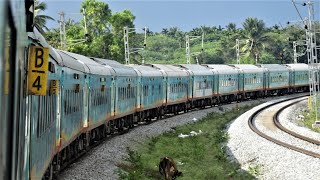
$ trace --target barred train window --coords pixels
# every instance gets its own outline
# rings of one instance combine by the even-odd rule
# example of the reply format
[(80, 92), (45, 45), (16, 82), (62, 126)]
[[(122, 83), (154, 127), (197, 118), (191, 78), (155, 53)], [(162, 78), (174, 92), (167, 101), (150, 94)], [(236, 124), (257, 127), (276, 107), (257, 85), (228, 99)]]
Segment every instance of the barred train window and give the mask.
[(42, 134), (48, 130), (53, 123), (56, 118), (56, 112), (55, 114), (56, 104), (56, 96), (54, 95), (48, 95), (44, 96), (38, 96), (33, 98), (38, 99), (38, 108), (37, 127), (37, 137), (41, 137)]

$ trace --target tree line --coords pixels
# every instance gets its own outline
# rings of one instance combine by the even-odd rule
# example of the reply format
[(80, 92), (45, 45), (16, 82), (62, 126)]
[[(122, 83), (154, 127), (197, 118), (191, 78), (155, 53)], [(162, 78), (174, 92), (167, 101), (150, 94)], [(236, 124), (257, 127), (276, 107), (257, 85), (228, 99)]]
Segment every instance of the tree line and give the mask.
[[(147, 28), (147, 45), (143, 52), (136, 53), (131, 55), (131, 63), (141, 63), (144, 58), (145, 63), (165, 63), (169, 64), (178, 63), (186, 63), (185, 39), (186, 35), (197, 36), (204, 34), (204, 48), (201, 47), (201, 38), (195, 40), (190, 42), (191, 52), (198, 52), (197, 57), (200, 63), (208, 63), (225, 64), (236, 63), (236, 39), (239, 39), (240, 45), (240, 59), (241, 63), (254, 64), (256, 60), (259, 63), (293, 63), (293, 41), (298, 41), (305, 40), (305, 29), (297, 25), (290, 25), (283, 28), (277, 25), (270, 27), (266, 27), (264, 21), (253, 17), (248, 17), (242, 24), (241, 28), (236, 27), (236, 23), (229, 23), (226, 27), (218, 26), (205, 26), (197, 27), (188, 32), (181, 31), (178, 27), (163, 28), (161, 32), (153, 32)], [(129, 10), (113, 13), (107, 3), (94, 0), (84, 0), (81, 6), (81, 10), (85, 9), (87, 29), (89, 36), (87, 42), (74, 45), (67, 47), (68, 51), (81, 54), (86, 56), (112, 59), (124, 64), (124, 54), (123, 27), (135, 28), (134, 23), (135, 17)], [(42, 15), (38, 12), (44, 11), (46, 7), (45, 3), (36, 0), (36, 25), (45, 36), (49, 44), (56, 48), (60, 48), (60, 28), (47, 29), (45, 25), (46, 20), (53, 20), (48, 16)], [(76, 22), (69, 18), (66, 23), (66, 32), (67, 40), (83, 39), (86, 33), (84, 29), (84, 21)], [(131, 47), (143, 47), (144, 34), (141, 30), (130, 34), (129, 42)], [(296, 50), (301, 54), (298, 58), (298, 62), (307, 63), (307, 55), (302, 53), (306, 50), (305, 45), (299, 45)], [(196, 56), (192, 56), (192, 63), (195, 63)], [(317, 27), (320, 27), (319, 22), (316, 22)], [(318, 57), (320, 55), (318, 50)]]

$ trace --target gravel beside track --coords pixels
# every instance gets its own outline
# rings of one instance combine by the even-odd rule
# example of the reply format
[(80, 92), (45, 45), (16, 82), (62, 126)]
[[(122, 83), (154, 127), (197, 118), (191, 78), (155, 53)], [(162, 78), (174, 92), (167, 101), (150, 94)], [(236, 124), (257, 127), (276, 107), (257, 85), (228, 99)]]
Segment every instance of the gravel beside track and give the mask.
[[(232, 122), (227, 130), (230, 137), (226, 147), (230, 159), (239, 162), (245, 170), (252, 169), (256, 170), (257, 179), (318, 179), (320, 176), (319, 168), (320, 170), (320, 160), (283, 147), (273, 143), (259, 136), (250, 129), (248, 125), (248, 119), (250, 115), (258, 109), (272, 102), (268, 102), (256, 107), (245, 113), (238, 118), (233, 123)], [(271, 127), (265, 127), (266, 124), (262, 123), (258, 120), (257, 125), (260, 130), (267, 131), (268, 129), (268, 135), (287, 143), (292, 144), (300, 144), (300, 146), (304, 146), (319, 152), (319, 147), (302, 141), (295, 138), (288, 137), (287, 133), (280, 132), (281, 130), (276, 130)], [(289, 126), (295, 127), (294, 131), (300, 133), (299, 129), (303, 128), (303, 132), (307, 132), (305, 128), (299, 127), (292, 122), (297, 122), (295, 117), (303, 108), (305, 102), (293, 106), (290, 108), (285, 110), (280, 114), (281, 124), (286, 127)], [(310, 134), (302, 134), (306, 136)], [(268, 112), (263, 115), (268, 115)], [(272, 109), (275, 110), (276, 106)]]
[(279, 118), (280, 123), (286, 128), (290, 130), (296, 132), (300, 132), (298, 133), (304, 136), (307, 136), (313, 139), (320, 141), (320, 133), (315, 132), (305, 127), (300, 125), (301, 123), (302, 125), (301, 120), (299, 117), (300, 113), (305, 110), (307, 109), (308, 104), (307, 100), (306, 100), (299, 103), (284, 110), (281, 114)]
[[(118, 176), (115, 171), (117, 168), (116, 164), (122, 161), (124, 157), (127, 157), (127, 153), (126, 151), (127, 147), (134, 148), (139, 144), (146, 140), (147, 138), (157, 136), (165, 132), (172, 131), (174, 127), (193, 122), (193, 118), (200, 119), (206, 115), (211, 112), (221, 112), (218, 107), (211, 108), (200, 110), (194, 110), (185, 114), (175, 116), (158, 121), (152, 123), (148, 125), (143, 125), (136, 127), (125, 134), (116, 136), (107, 140), (106, 140), (96, 147), (91, 150), (86, 154), (74, 163), (68, 167), (59, 175), (59, 179), (82, 179), (86, 180), (91, 179), (109, 179), (111, 180), (118, 179)], [(268, 98), (266, 99), (252, 100), (238, 103), (239, 108), (242, 106), (265, 102), (272, 98)], [(233, 104), (223, 105), (222, 107), (224, 111), (230, 110), (238, 105), (235, 103), (231, 103)]]

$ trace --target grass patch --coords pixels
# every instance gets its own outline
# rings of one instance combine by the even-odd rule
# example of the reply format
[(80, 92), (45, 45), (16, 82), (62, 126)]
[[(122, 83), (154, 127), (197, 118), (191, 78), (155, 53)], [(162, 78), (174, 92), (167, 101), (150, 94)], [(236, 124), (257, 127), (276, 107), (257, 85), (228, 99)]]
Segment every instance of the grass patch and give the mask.
[(255, 176), (259, 176), (261, 174), (261, 170), (262, 166), (260, 165), (257, 165), (253, 166), (249, 166), (248, 172), (252, 175)]
[[(152, 138), (147, 141), (136, 151), (128, 150), (129, 157), (126, 159), (126, 163), (120, 164), (118, 166), (119, 168), (118, 173), (121, 179), (161, 179), (158, 170), (159, 159), (165, 156), (172, 157), (178, 165), (178, 170), (183, 172), (183, 176), (178, 179), (250, 179), (254, 179), (254, 175), (260, 172), (258, 168), (254, 168), (251, 173), (243, 171), (240, 171), (240, 165), (234, 162), (230, 162), (227, 158), (223, 144), (228, 141), (228, 134), (224, 131), (228, 123), (244, 112), (252, 108), (254, 106), (246, 106), (239, 109), (234, 109), (223, 114), (217, 113), (211, 113), (201, 120), (195, 123), (182, 126), (176, 128), (177, 131), (165, 133), (160, 136)], [(188, 134), (192, 131), (199, 132), (200, 129), (203, 132), (199, 135), (185, 138), (178, 138), (179, 133)]]
[[(319, 133), (320, 132), (320, 128), (314, 128), (313, 129), (312, 124), (314, 124), (316, 119), (316, 115), (315, 111), (310, 109), (307, 109), (300, 114), (301, 115), (304, 117), (300, 120), (304, 126), (314, 131)], [(318, 119), (320, 119), (320, 115), (318, 111)]]

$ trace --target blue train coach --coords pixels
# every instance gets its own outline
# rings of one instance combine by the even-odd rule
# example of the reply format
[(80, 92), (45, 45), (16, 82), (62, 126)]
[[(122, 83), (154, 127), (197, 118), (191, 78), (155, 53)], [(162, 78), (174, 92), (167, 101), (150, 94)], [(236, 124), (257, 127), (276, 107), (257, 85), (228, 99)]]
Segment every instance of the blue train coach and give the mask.
[(208, 106), (213, 104), (213, 98), (212, 100), (213, 92), (213, 88), (214, 76), (213, 71), (212, 71), (208, 68), (200, 65), (192, 64), (181, 64), (180, 66), (188, 71), (190, 75), (189, 88), (188, 96), (192, 101), (192, 106), (195, 107), (203, 107)]
[(303, 92), (308, 90), (309, 88), (309, 71), (308, 66), (307, 64), (299, 63), (297, 64), (288, 64), (286, 65), (288, 68), (290, 72), (289, 82), (290, 84), (290, 92)]
[(126, 130), (134, 125), (134, 115), (136, 111), (136, 103), (137, 103), (136, 99), (138, 95), (137, 92), (138, 84), (136, 71), (133, 68), (123, 65), (116, 61), (97, 58), (91, 58), (100, 64), (109, 67), (114, 71), (115, 75), (112, 82), (111, 95), (111, 113), (112, 115), (108, 127), (112, 131), (117, 130), (119, 131)]
[(232, 65), (240, 70), (239, 83), (239, 90), (243, 92), (242, 97), (245, 98), (255, 98), (264, 96), (264, 84), (263, 79), (265, 75), (265, 69), (254, 65), (246, 64), (239, 64), (235, 65)]
[(166, 113), (171, 113), (178, 114), (178, 112), (183, 111), (187, 111), (187, 109), (191, 106), (189, 103), (188, 96), (189, 74), (185, 69), (173, 65), (153, 64), (152, 67), (156, 68), (161, 71), (165, 73), (165, 78), (164, 80), (166, 84)]
[(137, 114), (136, 114), (138, 122), (146, 120), (149, 121), (156, 117), (159, 119), (164, 115), (164, 109), (166, 102), (166, 92), (165, 73), (155, 68), (150, 65), (129, 65), (134, 69), (135, 69), (138, 75), (137, 104)]
[(280, 95), (281, 94), (285, 94), (289, 92), (289, 70), (286, 66), (277, 64), (262, 64), (258, 66), (266, 69), (265, 82), (264, 80), (265, 84), (266, 93), (267, 95), (276, 94)]
[(227, 65), (217, 65), (207, 64), (209, 65), (204, 65), (212, 70), (214, 74), (214, 86), (213, 84), (214, 99), (217, 103), (222, 102), (231, 102), (233, 101), (241, 98), (242, 93), (240, 90), (239, 86), (240, 70), (234, 67)]

